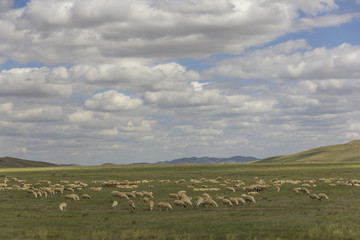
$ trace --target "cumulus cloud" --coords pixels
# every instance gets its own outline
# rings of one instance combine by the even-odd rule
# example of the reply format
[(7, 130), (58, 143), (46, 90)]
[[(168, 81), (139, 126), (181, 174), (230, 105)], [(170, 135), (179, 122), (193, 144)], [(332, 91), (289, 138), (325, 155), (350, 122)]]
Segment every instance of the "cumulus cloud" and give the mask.
[(46, 97), (60, 97), (58, 96), (67, 97), (72, 94), (72, 90), (71, 85), (68, 85), (69, 81), (66, 68), (62, 67), (58, 67), (53, 69), (42, 67), (44, 68), (13, 68), (9, 70), (4, 70), (0, 72), (0, 93), (2, 97), (6, 96), (25, 97), (39, 98)]
[(205, 76), (207, 75), (230, 78), (246, 78), (244, 79), (257, 78), (298, 79), (329, 79), (333, 78), (354, 79), (360, 77), (356, 59), (360, 59), (360, 50), (359, 46), (355, 46), (345, 43), (337, 47), (330, 49), (324, 47), (312, 49), (304, 40), (298, 40), (296, 41), (291, 41), (267, 48), (248, 53), (243, 56), (235, 58), (223, 60), (215, 68), (204, 71)]
[[(77, 63), (93, 61), (100, 62), (107, 58), (130, 57), (165, 58), (194, 57), (205, 57), (221, 53), (238, 54), (252, 46), (259, 46), (287, 33), (292, 32), (297, 28), (305, 30), (323, 26), (332, 26), (351, 21), (355, 14), (318, 16), (331, 12), (338, 7), (333, 0), (312, 1), (306, 0), (292, 2), (280, 0), (276, 1), (225, 0), (207, 1), (122, 1), (111, 0), (105, 1), (87, 1), (77, 0), (55, 1), (31, 0), (24, 9), (8, 10), (10, 16), (0, 23), (4, 30), (2, 36), (12, 36), (17, 39), (17, 47), (10, 43), (4, 43), (0, 53), (10, 59), (23, 63), (34, 61), (50, 64), (65, 62)], [(312, 17), (301, 17), (300, 11)]]
[(93, 96), (85, 102), (85, 106), (87, 109), (103, 111), (108, 111), (129, 110), (135, 110), (142, 106), (142, 100), (140, 99), (132, 99), (128, 96), (115, 90), (109, 90), (111, 91), (101, 92), (103, 93), (98, 93)]
[(273, 40), (291, 37), (304, 31), (314, 31), (318, 28), (336, 26), (356, 20), (360, 13), (341, 10), (341, 3), (330, 0), (266, 0), (262, 1), (242, 0), (199, 0), (169, 1), (163, 0), (143, 1), (123, 0), (32, 0), (22, 8), (13, 9), (13, 0), (5, 0), (0, 3), (0, 138), (0, 152), (22, 156), (27, 159), (50, 160), (68, 162), (77, 159), (77, 163), (90, 164), (106, 156), (107, 161), (120, 162), (169, 160), (175, 157), (206, 155), (226, 157), (239, 154), (260, 157), (289, 153), (317, 145), (349, 140), (358, 136), (360, 74), (358, 68), (360, 53), (359, 45), (345, 43), (332, 47), (314, 47), (305, 39), (295, 39), (274, 45)]
[(116, 61), (116, 63), (101, 64), (96, 66), (86, 65), (75, 66), (71, 69), (75, 74), (83, 77), (86, 83), (94, 85), (108, 86), (116, 88), (120, 88), (125, 91), (131, 91), (148, 90), (155, 91), (165, 89), (183, 88), (187, 82), (199, 79), (199, 73), (193, 71), (189, 71), (182, 65), (172, 62), (161, 64), (152, 65), (147, 62), (150, 62), (139, 59), (122, 59)]

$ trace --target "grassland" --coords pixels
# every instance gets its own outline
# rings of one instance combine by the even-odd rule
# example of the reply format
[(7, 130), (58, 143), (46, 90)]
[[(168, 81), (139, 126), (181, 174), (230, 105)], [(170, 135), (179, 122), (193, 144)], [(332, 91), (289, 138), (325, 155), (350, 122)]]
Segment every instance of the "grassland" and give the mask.
[[(355, 179), (359, 178), (360, 163), (338, 163), (324, 164), (314, 163), (312, 164), (232, 164), (210, 165), (134, 165), (116, 166), (35, 168), (17, 169), (0, 169), (0, 183), (6, 178), (10, 180), (8, 186), (19, 184), (11, 178), (23, 179), (28, 183), (36, 184), (40, 180), (49, 180), (54, 184), (64, 179), (71, 182), (82, 181), (90, 185), (75, 193), (79, 195), (86, 193), (91, 195), (92, 199), (73, 202), (69, 201), (67, 211), (59, 212), (58, 203), (65, 201), (64, 194), (50, 195), (46, 198), (35, 198), (23, 190), (0, 190), (0, 216), (2, 220), (0, 227), (0, 239), (360, 239), (360, 188), (337, 183), (338, 180), (333, 179), (334, 187), (318, 179), (329, 178)], [(150, 183), (141, 183), (136, 191), (152, 191), (154, 195), (154, 202), (163, 201), (173, 202), (167, 194), (186, 189), (188, 195), (196, 199), (201, 193), (192, 191), (189, 187), (191, 179), (213, 179), (220, 176), (224, 179), (243, 180), (247, 186), (255, 183), (254, 176), (268, 183), (274, 178), (300, 180), (304, 183), (308, 180), (316, 179), (316, 187), (309, 187), (310, 192), (325, 193), (329, 196), (329, 201), (313, 201), (306, 195), (297, 195), (292, 192), (292, 188), (301, 186), (288, 183), (282, 184), (280, 192), (276, 192), (273, 186), (255, 196), (257, 203), (234, 207), (222, 206), (218, 200), (219, 208), (203, 207), (176, 208), (172, 211), (160, 211), (156, 208), (151, 213), (139, 198), (134, 200), (137, 207), (135, 211), (128, 210), (127, 201), (112, 196), (111, 191), (120, 190), (115, 187), (104, 187), (101, 192), (93, 192), (88, 188), (101, 186), (96, 181), (115, 179), (121, 181), (154, 180)], [(237, 187), (235, 193), (228, 192), (223, 186), (219, 192), (208, 192), (214, 198), (219, 195), (229, 196), (240, 196), (245, 191)], [(199, 187), (205, 184), (209, 187), (220, 187), (217, 183), (204, 182), (194, 186)], [(110, 208), (113, 200), (119, 200), (119, 206), (115, 209)], [(186, 179), (185, 183), (175, 184), (178, 179)], [(169, 183), (159, 183), (165, 179), (170, 179)]]
[(15, 168), (34, 167), (51, 167), (58, 166), (58, 165), (50, 163), (38, 161), (25, 160), (17, 158), (9, 157), (0, 157), (0, 168)]
[(256, 161), (259, 163), (316, 163), (316, 162), (320, 163), (327, 162), (327, 163), (334, 162), (332, 163), (341, 162), (347, 162), (349, 163), (354, 162), (358, 162), (360, 158), (360, 140), (355, 140), (350, 142), (343, 144), (332, 145), (319, 147), (293, 154), (274, 157), (263, 159)]

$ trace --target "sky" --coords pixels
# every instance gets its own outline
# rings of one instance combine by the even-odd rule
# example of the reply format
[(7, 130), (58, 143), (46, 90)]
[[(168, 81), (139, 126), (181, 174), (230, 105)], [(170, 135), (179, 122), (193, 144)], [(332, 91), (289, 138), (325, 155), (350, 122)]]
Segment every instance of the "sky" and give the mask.
[(294, 153), (320, 146), (344, 143), (360, 138), (360, 0), (258, 0), (38, 0), (0, 0), (0, 155), (63, 164), (95, 165), (105, 163), (127, 164), (141, 162), (155, 162), (184, 157), (228, 157), (238, 155), (262, 158)]

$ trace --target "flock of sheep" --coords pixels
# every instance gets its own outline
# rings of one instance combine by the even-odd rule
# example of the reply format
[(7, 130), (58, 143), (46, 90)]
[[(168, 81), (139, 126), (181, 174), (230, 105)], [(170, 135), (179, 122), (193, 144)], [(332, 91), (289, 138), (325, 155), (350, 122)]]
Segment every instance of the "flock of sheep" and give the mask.
[[(271, 191), (280, 192), (281, 188), (284, 184), (289, 184), (298, 185), (291, 190), (298, 195), (304, 195), (315, 200), (329, 200), (328, 196), (324, 193), (317, 193), (309, 191), (309, 189), (315, 189), (317, 182), (321, 182), (330, 186), (344, 185), (349, 186), (360, 186), (360, 180), (350, 180), (339, 178), (333, 178), (329, 179), (321, 178), (317, 180), (286, 180), (273, 179), (267, 182), (257, 177), (255, 177), (251, 185), (246, 185), (243, 180), (223, 179), (221, 176), (214, 179), (209, 179), (205, 178), (188, 180), (182, 179), (174, 181), (166, 180), (116, 181), (118, 180), (98, 181), (94, 181), (90, 184), (95, 186), (89, 187), (89, 184), (79, 181), (71, 182), (62, 180), (57, 183), (53, 183), (48, 180), (40, 180), (32, 184), (16, 178), (9, 179), (5, 177), (0, 184), (0, 190), (22, 190), (36, 198), (44, 197), (48, 197), (48, 195), (63, 194), (64, 200), (58, 206), (60, 211), (65, 211), (69, 203), (78, 201), (81, 199), (92, 199), (91, 195), (101, 191), (108, 191), (113, 197), (112, 205), (108, 208), (116, 209), (119, 205), (119, 201), (127, 201), (128, 208), (133, 211), (137, 209), (135, 204), (144, 204), (151, 212), (156, 206), (159, 211), (166, 210), (173, 210), (173, 206), (186, 208), (193, 207), (211, 207), (218, 208), (220, 203), (225, 207), (231, 207), (249, 204), (257, 204), (255, 197), (265, 191)], [(138, 191), (139, 187), (149, 189), (156, 187), (161, 187), (162, 184), (173, 184), (179, 188), (186, 188), (186, 190), (179, 190), (175, 193), (168, 193), (166, 198), (155, 200), (153, 192), (149, 191)], [(188, 196), (198, 192), (202, 193), (195, 197)], [(80, 191), (87, 191), (80, 196), (79, 195)], [(208, 185), (216, 185), (216, 187), (208, 187)], [(213, 198), (210, 194), (217, 195)]]

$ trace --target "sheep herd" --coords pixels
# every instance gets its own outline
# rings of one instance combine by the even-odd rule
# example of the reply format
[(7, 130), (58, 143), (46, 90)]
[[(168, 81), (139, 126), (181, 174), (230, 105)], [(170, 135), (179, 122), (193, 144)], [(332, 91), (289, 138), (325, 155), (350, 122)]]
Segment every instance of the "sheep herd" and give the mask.
[[(145, 205), (150, 212), (155, 208), (160, 211), (167, 210), (165, 211), (173, 210), (173, 207), (180, 208), (219, 208), (219, 204), (223, 208), (230, 207), (243, 206), (249, 204), (255, 205), (259, 202), (254, 198), (261, 199), (262, 192), (267, 191), (280, 192), (282, 187), (289, 184), (296, 185), (294, 188), (286, 188), (286, 191), (294, 193), (301, 196), (309, 196), (310, 199), (320, 201), (324, 200), (328, 201), (329, 197), (324, 193), (316, 193), (314, 190), (319, 183), (326, 184), (329, 186), (343, 185), (348, 186), (360, 186), (360, 180), (355, 179), (349, 180), (341, 178), (303, 180), (275, 179), (265, 181), (257, 177), (250, 180), (248, 184), (241, 180), (225, 179), (218, 177), (213, 179), (202, 178), (198, 179), (162, 180), (148, 180), (130, 181), (126, 180), (122, 181), (115, 180), (93, 181), (90, 183), (85, 183), (81, 181), (76, 181), (72, 182), (64, 180), (53, 183), (48, 180), (39, 180), (34, 183), (27, 183), (27, 181), (16, 178), (9, 179), (5, 177), (0, 184), (0, 190), (15, 190), (22, 191), (34, 198), (46, 198), (50, 195), (54, 195), (58, 194), (63, 195), (64, 200), (59, 203), (58, 208), (61, 212), (66, 211), (69, 206), (76, 209), (76, 201), (84, 200), (91, 201), (93, 196), (100, 192), (106, 192), (111, 200), (109, 203), (109, 208), (114, 210), (122, 206), (127, 206), (130, 211), (137, 211), (137, 204)], [(156, 188), (160, 188), (165, 185), (169, 189), (170, 184), (176, 191), (165, 194), (161, 194), (161, 197), (154, 196), (153, 192), (149, 190)], [(80, 194), (81, 190), (87, 193)], [(120, 205), (121, 201), (125, 203)]]

